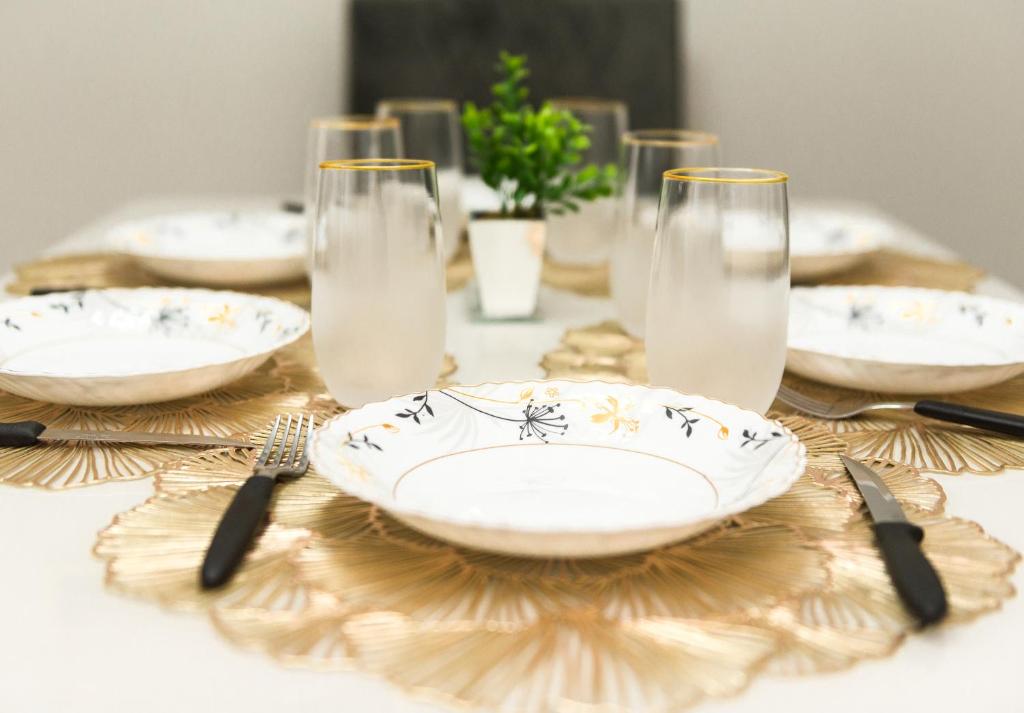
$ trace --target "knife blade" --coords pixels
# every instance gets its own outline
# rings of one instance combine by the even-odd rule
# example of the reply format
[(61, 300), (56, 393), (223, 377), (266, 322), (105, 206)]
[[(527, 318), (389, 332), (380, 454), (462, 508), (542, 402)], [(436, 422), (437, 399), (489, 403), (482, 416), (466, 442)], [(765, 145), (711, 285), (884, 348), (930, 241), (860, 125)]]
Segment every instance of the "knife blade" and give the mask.
[(205, 446), (253, 448), (257, 445), (247, 441), (228, 437), (182, 434), (120, 431), (75, 430), (50, 428), (40, 422), (32, 421), (24, 421), (12, 423), (0, 423), (0, 447), (20, 447), (36, 445), (43, 442), (129, 443), (133, 444), (162, 445)]
[(924, 530), (909, 521), (895, 497), (878, 474), (866, 465), (843, 455), (842, 460), (861, 494), (873, 521), (871, 526), (891, 580), (904, 605), (922, 627), (942, 621), (948, 611), (948, 603), (941, 580), (920, 546), (924, 536)]

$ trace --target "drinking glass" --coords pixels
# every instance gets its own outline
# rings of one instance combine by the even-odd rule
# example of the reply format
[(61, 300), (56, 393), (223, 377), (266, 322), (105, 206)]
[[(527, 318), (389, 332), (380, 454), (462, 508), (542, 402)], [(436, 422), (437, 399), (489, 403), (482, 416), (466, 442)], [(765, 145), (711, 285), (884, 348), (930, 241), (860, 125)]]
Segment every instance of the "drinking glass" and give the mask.
[[(597, 265), (608, 260), (614, 233), (616, 202), (615, 197), (607, 197), (580, 204), (578, 212), (547, 216), (547, 252), (554, 261), (574, 265)], [(580, 166), (595, 164), (602, 167), (609, 163), (618, 165), (620, 160), (619, 139), (628, 127), (628, 111), (625, 103), (614, 100), (583, 98), (557, 98), (550, 101), (552, 108), (568, 111), (581, 121), (591, 127), (589, 134), (590, 146), (582, 152)]]
[(312, 255), (313, 229), (313, 216), (318, 194), (317, 183), (320, 172), (320, 164), (328, 160), (371, 158), (397, 158), (403, 156), (403, 150), (400, 131), (400, 124), (397, 118), (378, 118), (367, 115), (347, 115), (312, 119), (308, 132), (304, 189), (304, 204), (306, 216), (308, 254)]
[(785, 366), (789, 286), (787, 175), (777, 171), (729, 168), (679, 168), (664, 173), (653, 256), (647, 317), (647, 363), (651, 383), (728, 402), (764, 414), (775, 397)]
[(720, 161), (718, 136), (706, 132), (668, 129), (654, 129), (628, 132), (623, 136), (622, 193), (618, 200), (617, 227), (612, 245), (610, 267), (610, 287), (621, 324), (634, 336), (644, 337), (652, 254), (663, 174), (667, 170), (681, 166), (715, 166)]
[(447, 99), (387, 99), (377, 103), (377, 116), (396, 118), (400, 121), (403, 147), (406, 155), (433, 161), (436, 166), (446, 259), (451, 260), (458, 251), (460, 237), (465, 223), (461, 203), (461, 184), (463, 170), (461, 127), (457, 103)]
[(445, 336), (445, 276), (435, 170), (431, 161), (404, 159), (356, 159), (321, 162), (315, 225), (312, 282), (312, 309), (314, 346), (321, 374), (332, 396), (344, 406), (353, 407), (407, 393), (421, 392), (435, 385), (442, 364)]

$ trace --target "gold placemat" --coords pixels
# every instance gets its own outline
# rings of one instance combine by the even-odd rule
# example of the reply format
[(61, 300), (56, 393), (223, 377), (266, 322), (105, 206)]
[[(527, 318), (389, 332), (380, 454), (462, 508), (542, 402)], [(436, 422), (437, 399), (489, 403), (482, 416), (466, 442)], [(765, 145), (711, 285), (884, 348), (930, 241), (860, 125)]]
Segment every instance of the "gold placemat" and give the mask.
[[(115, 407), (80, 407), (43, 403), (0, 391), (0, 422), (34, 420), (56, 428), (149, 431), (244, 437), (259, 432), (279, 413), (310, 412), (320, 421), (340, 410), (328, 394), (316, 368), (309, 335), (278, 353), (253, 373), (221, 389), (185, 399), (146, 405)], [(97, 484), (113, 480), (132, 480), (149, 476), (164, 464), (197, 453), (195, 448), (171, 446), (142, 446), (112, 444), (42, 444), (30, 448), (0, 448), (0, 484), (56, 490)], [(446, 354), (440, 384), (457, 369), (455, 359)]]
[[(20, 296), (30, 294), (33, 289), (60, 290), (78, 288), (131, 287), (175, 285), (141, 269), (129, 256), (106, 252), (67, 255), (41, 259), (15, 267), (15, 279), (5, 287), (8, 293)], [(242, 287), (232, 289), (280, 298), (310, 308), (310, 292), (308, 280), (302, 281), (281, 285)], [(464, 243), (447, 268), (447, 290), (453, 292), (461, 289), (472, 279), (473, 271), (468, 246)]]
[[(797, 418), (828, 428), (850, 445), (852, 455), (860, 459), (898, 462), (924, 470), (952, 474), (962, 473), (995, 474), (1007, 469), (1024, 467), (1024, 441), (963, 426), (922, 418), (912, 414), (889, 411), (835, 421), (824, 420), (802, 415)], [(646, 383), (647, 375), (643, 341), (630, 336), (615, 322), (604, 322), (590, 327), (567, 330), (559, 346), (542, 357), (541, 365), (549, 378), (569, 378)], [(985, 389), (930, 398), (938, 398), (983, 408), (1024, 413), (1024, 380), (1024, 376)], [(812, 382), (787, 373), (784, 378), (786, 384), (809, 395), (831, 402), (837, 401), (850, 392), (841, 388)], [(914, 399), (905, 395), (873, 394), (881, 401)], [(793, 409), (777, 401), (772, 408), (779, 413), (796, 414)]]
[[(98, 252), (92, 253), (73, 254), (41, 259), (14, 267), (15, 279), (5, 287), (8, 293), (15, 295), (28, 295), (35, 289), (61, 290), (83, 288), (160, 286), (166, 287), (175, 285), (143, 270), (128, 256), (113, 253)], [(279, 298), (309, 308), (309, 285), (305, 279), (297, 282), (277, 285), (234, 288), (224, 288)]]
[[(108, 587), (167, 606), (203, 612), (230, 642), (266, 653), (289, 665), (315, 669), (355, 669), (380, 675), (414, 695), (447, 704), (502, 710), (573, 711), (579, 710), (662, 711), (740, 692), (759, 674), (808, 674), (844, 669), (861, 660), (889, 656), (912, 630), (876, 551), (856, 493), (841, 474), (842, 441), (818, 425), (787, 418), (808, 447), (811, 468), (789, 492), (694, 539), (646, 553), (588, 560), (529, 560), (462, 549), (418, 534), (373, 506), (345, 495), (315, 472), (278, 489), (268, 525), (231, 586), (214, 594), (199, 591), (196, 574), (211, 534), (236, 488), (249, 473), (251, 454), (230, 450), (208, 451), (160, 469), (154, 498), (119, 516), (99, 536), (94, 551), (105, 562)], [(882, 475), (914, 520), (926, 529), (924, 547), (943, 578), (951, 605), (950, 623), (962, 622), (999, 607), (1014, 592), (1009, 579), (1020, 556), (972, 523), (945, 515), (942, 488), (910, 467), (885, 463)]]
[(897, 286), (920, 287), (971, 292), (985, 273), (981, 269), (961, 261), (944, 261), (913, 255), (890, 249), (882, 249), (861, 264), (839, 274), (817, 281), (818, 284), (859, 285), (863, 284)]

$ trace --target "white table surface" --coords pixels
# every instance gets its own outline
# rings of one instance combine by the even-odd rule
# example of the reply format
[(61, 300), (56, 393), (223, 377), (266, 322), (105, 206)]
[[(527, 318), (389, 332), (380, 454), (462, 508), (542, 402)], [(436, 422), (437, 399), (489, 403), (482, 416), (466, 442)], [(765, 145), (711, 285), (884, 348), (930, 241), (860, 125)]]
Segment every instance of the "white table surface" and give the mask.
[[(260, 713), (340, 711), (438, 711), (443, 709), (415, 702), (383, 681), (358, 673), (323, 673), (283, 668), (263, 655), (243, 651), (220, 639), (204, 616), (166, 611), (152, 604), (105, 591), (101, 563), (90, 554), (96, 533), (116, 514), (140, 504), (153, 492), (150, 480), (142, 480), (61, 492), (0, 488), (0, 713), (71, 711), (79, 713), (204, 711)], [(910, 638), (894, 656), (835, 674), (788, 679), (757, 677), (749, 690), (732, 699), (705, 702), (697, 708), (718, 713), (912, 711), (1024, 712), (1024, 684), (1020, 680), (1024, 656), (1024, 599), (1012, 598), (1002, 610), (973, 622)], [(543, 374), (537, 364), (542, 354), (555, 346), (566, 327), (585, 325), (613, 316), (610, 301), (543, 290), (538, 321), (482, 324), (468, 319), (467, 290), (450, 296), (448, 348), (459, 361), (458, 379), (470, 384), (488, 380), (536, 378)], [(1024, 470), (993, 476), (935, 476), (948, 492), (947, 512), (980, 522), (991, 535), (1024, 552)], [(101, 226), (118, 218), (200, 205), (224, 205), (224, 201), (174, 199), (134, 204), (90, 226), (58, 247), (60, 251), (92, 247)], [(906, 249), (939, 255), (948, 254), (901, 225), (897, 245)], [(986, 279), (979, 292), (1021, 299), (1021, 293), (999, 280)], [(266, 200), (230, 200), (231, 205), (267, 205)], [(1019, 568), (1013, 580), (1019, 589), (1024, 581), (1024, 568)]]

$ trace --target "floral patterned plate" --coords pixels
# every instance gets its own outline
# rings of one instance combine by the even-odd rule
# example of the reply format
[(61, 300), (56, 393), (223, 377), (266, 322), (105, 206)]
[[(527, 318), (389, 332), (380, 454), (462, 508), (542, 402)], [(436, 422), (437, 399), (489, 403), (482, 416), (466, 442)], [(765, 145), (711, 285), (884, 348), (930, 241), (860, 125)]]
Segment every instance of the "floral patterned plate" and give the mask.
[(972, 390), (998, 383), (1024, 372), (1024, 304), (964, 293), (918, 288), (872, 286), (824, 286), (811, 288), (795, 288), (791, 292), (787, 368), (801, 376), (836, 385), (879, 392), (926, 394)]
[(138, 404), (181, 398), (217, 388), (250, 373), (276, 351), (302, 336), (309, 329), (309, 316), (304, 310), (282, 300), (232, 292), (181, 288), (136, 288), (91, 290), (27, 297), (0, 303), (0, 389), (32, 399), (56, 403), (93, 406)]
[(317, 469), (343, 490), (379, 506), (417, 530), (466, 546), (525, 556), (598, 556), (644, 550), (697, 534), (727, 516), (746, 510), (786, 491), (806, 468), (805, 446), (780, 423), (721, 402), (664, 389), (622, 384), (552, 380), (448, 387), (368, 405), (330, 420), (314, 435), (310, 456)]
[(890, 228), (882, 221), (872, 217), (834, 208), (810, 207), (793, 207), (790, 218), (790, 248), (791, 278), (797, 282), (810, 281), (848, 270), (862, 262), (880, 249)]
[(297, 280), (303, 276), (305, 269), (304, 216), (280, 211), (215, 211), (168, 214), (120, 224), (109, 230), (108, 239), (114, 249), (133, 256), (143, 268), (161, 277), (181, 283), (219, 286), (257, 285)]

